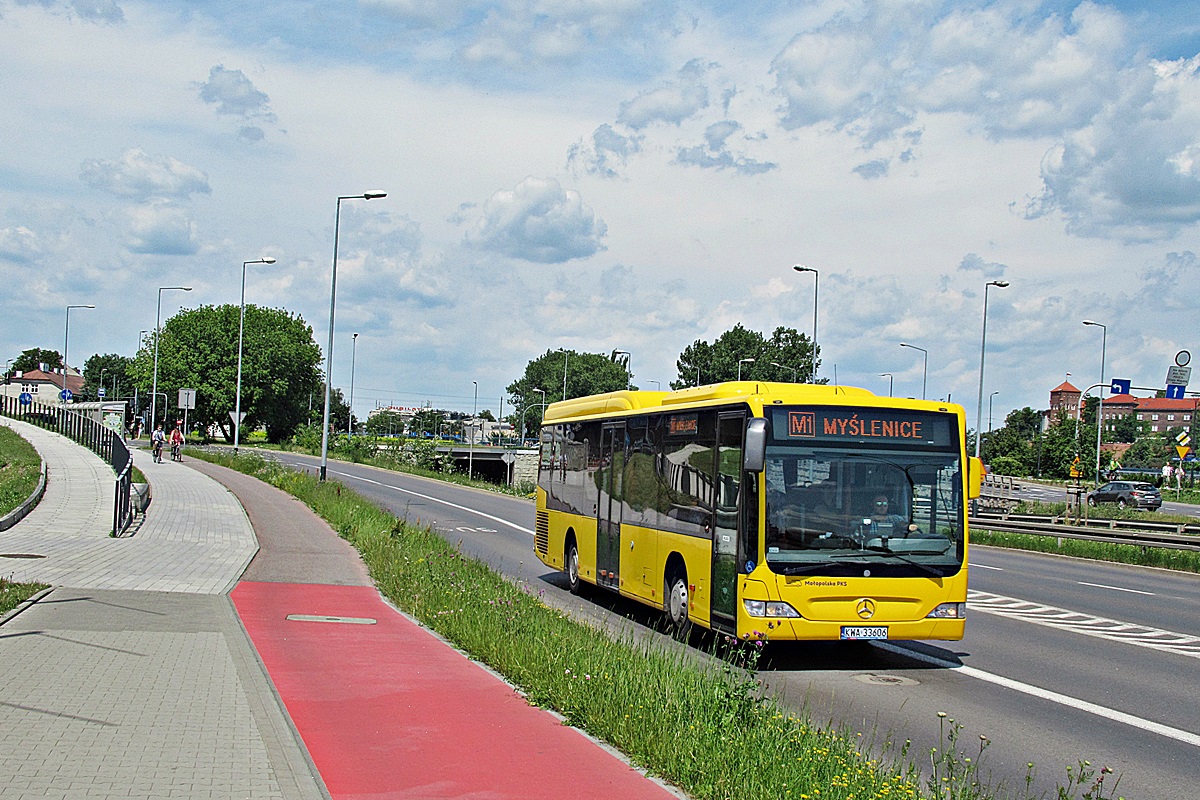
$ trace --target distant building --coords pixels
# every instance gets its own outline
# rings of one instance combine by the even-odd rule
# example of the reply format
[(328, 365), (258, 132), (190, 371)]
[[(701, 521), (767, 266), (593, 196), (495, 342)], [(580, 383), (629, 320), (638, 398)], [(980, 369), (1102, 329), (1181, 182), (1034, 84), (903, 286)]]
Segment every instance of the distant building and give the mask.
[[(1169, 399), (1156, 397), (1137, 397), (1130, 394), (1118, 394), (1104, 399), (1102, 413), (1103, 424), (1106, 431), (1111, 431), (1119, 419), (1132, 415), (1140, 422), (1145, 422), (1147, 432), (1160, 433), (1175, 428), (1189, 428), (1196, 417), (1200, 403), (1200, 398)], [(1050, 391), (1050, 417), (1056, 416), (1059, 410), (1065, 411), (1069, 419), (1079, 419), (1082, 392), (1066, 381)]]
[[(0, 392), (6, 396), (16, 397), (22, 393), (29, 393), (37, 403), (48, 404), (59, 402), (59, 394), (63, 388), (63, 375), (61, 370), (47, 371), (39, 369), (16, 374), (6, 381), (0, 382)], [(84, 385), (84, 380), (81, 374), (73, 368), (68, 367), (66, 375), (66, 387), (74, 395), (79, 395)]]

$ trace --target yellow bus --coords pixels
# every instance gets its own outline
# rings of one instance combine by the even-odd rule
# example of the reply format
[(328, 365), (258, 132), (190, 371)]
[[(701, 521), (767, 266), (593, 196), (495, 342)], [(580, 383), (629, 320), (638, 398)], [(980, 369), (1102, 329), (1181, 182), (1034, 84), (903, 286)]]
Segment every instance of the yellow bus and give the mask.
[(749, 640), (833, 640), (962, 639), (967, 591), (967, 499), (978, 496), (983, 466), (966, 452), (964, 410), (957, 404), (880, 397), (862, 388), (741, 381), (673, 391), (621, 391), (553, 403), (546, 409), (541, 434), (534, 548), (541, 562), (565, 572), (573, 593), (590, 583), (663, 610), (671, 629), (683, 638), (694, 624)]

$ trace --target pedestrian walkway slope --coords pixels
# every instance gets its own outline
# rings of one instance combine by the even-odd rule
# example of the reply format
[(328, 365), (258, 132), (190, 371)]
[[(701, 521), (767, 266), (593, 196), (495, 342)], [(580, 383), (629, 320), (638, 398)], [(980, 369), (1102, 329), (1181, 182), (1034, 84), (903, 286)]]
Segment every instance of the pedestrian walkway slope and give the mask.
[(90, 451), (59, 435), (21, 423), (22, 436), (29, 429), (29, 439), (51, 468), (45, 497), (34, 511), (10, 530), (0, 534), (0, 553), (39, 557), (3, 560), (4, 570), (13, 580), (45, 582), (59, 587), (223, 594), (230, 589), (258, 549), (253, 529), (238, 500), (219, 483), (179, 462), (153, 463), (149, 451), (133, 450), (134, 462), (150, 481), (153, 500), (145, 515), (124, 538), (110, 538), (115, 480), (112, 470)]

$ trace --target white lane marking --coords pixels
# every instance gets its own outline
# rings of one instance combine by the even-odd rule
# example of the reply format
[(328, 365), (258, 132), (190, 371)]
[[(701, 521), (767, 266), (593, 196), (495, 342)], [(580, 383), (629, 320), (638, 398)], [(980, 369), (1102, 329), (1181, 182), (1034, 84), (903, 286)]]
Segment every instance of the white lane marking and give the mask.
[(969, 563), (969, 567), (972, 568), (985, 569), (997, 571), (1004, 571), (1004, 568), (1001, 568), (993, 566), (971, 563)]
[(1107, 589), (1136, 594), (1148, 596), (1154, 596), (1156, 593), (1108, 585), (1090, 583), (1079, 581), (1079, 585), (1087, 586), (1097, 588)]
[(398, 487), (370, 479), (342, 472), (335, 472), (336, 475), (360, 481), (414, 496), (488, 519), (516, 530), (534, 536), (534, 531), (515, 524), (501, 518), (467, 507), (446, 501), (439, 498)]
[(968, 590), (968, 610), (1001, 616), (1080, 634), (1200, 659), (1200, 637), (1090, 615), (1004, 596), (973, 590)]
[(1200, 748), (1200, 735), (1138, 717), (1119, 711), (971, 667), (955, 663), (890, 643), (874, 642), (875, 646), (903, 656), (908, 657), (1025, 694), (1159, 735)]

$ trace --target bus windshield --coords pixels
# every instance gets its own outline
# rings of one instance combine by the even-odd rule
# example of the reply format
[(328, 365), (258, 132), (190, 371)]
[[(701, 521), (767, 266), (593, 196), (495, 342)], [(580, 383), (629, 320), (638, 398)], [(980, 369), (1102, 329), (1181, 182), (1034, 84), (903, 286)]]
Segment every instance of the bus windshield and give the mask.
[(960, 454), (953, 450), (878, 446), (863, 449), (775, 440), (765, 451), (766, 513), (765, 558), (772, 571), (786, 575), (809, 575), (944, 576), (956, 573), (962, 566), (964, 527)]

